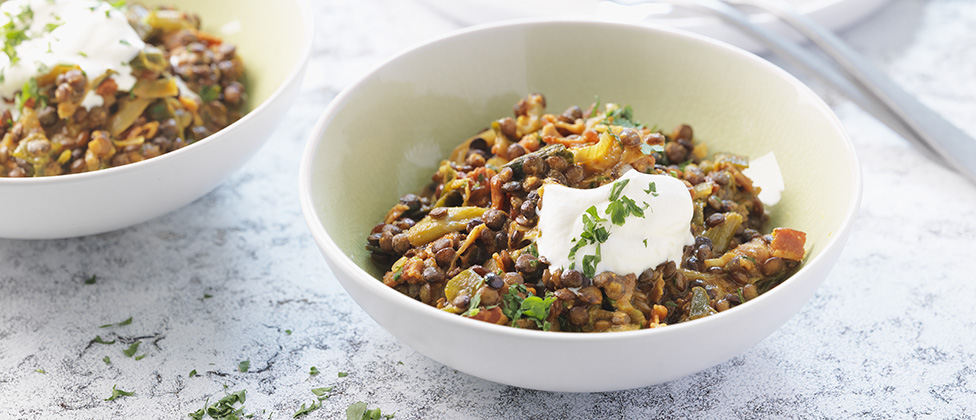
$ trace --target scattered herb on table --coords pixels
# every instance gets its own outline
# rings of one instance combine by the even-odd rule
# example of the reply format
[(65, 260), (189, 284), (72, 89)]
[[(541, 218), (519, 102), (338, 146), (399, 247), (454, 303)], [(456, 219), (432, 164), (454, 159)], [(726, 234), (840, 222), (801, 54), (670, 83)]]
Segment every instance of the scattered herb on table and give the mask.
[(110, 345), (116, 343), (117, 340), (108, 341), (104, 341), (99, 335), (96, 335), (96, 337), (93, 341), (94, 343)]
[(310, 369), (310, 375), (314, 376), (319, 374), (321, 372), (314, 366), (313, 365)]
[(288, 329), (286, 329), (285, 332), (287, 335), (291, 335), (292, 334), (292, 330)]
[[(197, 420), (203, 420), (205, 415), (218, 420), (237, 420), (243, 417), (248, 417), (243, 414), (245, 408), (244, 405), (246, 397), (246, 390), (241, 390), (229, 394), (225, 396), (212, 405), (208, 406), (206, 401), (203, 408), (187, 415), (192, 419)], [(238, 403), (242, 404), (237, 409), (233, 406)]]
[(108, 324), (102, 325), (98, 328), (107, 328), (115, 326), (121, 326), (130, 325), (132, 322), (133, 317), (129, 317), (129, 318), (121, 322), (114, 324)]
[(198, 376), (197, 371), (194, 369), (189, 372), (188, 377), (193, 377)]
[(43, 369), (35, 369), (35, 372), (44, 374), (48, 373)]
[(137, 361), (141, 360), (146, 357), (148, 353), (144, 353), (144, 354), (137, 356), (136, 356), (133, 358)]
[(106, 356), (102, 359), (104, 363), (108, 365), (111, 364), (111, 361), (109, 356)]
[(96, 275), (92, 275), (92, 276), (84, 280), (84, 284), (88, 285), (95, 284), (97, 279), (97, 277)]
[(312, 389), (311, 392), (321, 399), (323, 399), (328, 398), (327, 393), (332, 391), (335, 388), (331, 386), (327, 387), (316, 388)]
[(133, 343), (125, 350), (123, 350), (123, 353), (128, 357), (133, 357), (138, 350), (138, 348), (141, 343), (141, 341), (137, 341)]
[(112, 395), (108, 398), (107, 398), (103, 401), (111, 401), (123, 396), (130, 396), (136, 394), (133, 392), (129, 392), (119, 389), (117, 389), (116, 385), (113, 385), (112, 391)]
[(318, 410), (321, 406), (320, 400), (313, 401), (308, 407), (305, 403), (302, 403), (301, 407), (294, 413), (293, 418), (297, 418), (308, 414), (313, 411)]
[(241, 361), (239, 364), (239, 371), (243, 373), (245, 373), (249, 370), (250, 362), (249, 360), (244, 360), (246, 361)]
[(203, 295), (203, 299), (208, 299), (214, 297), (211, 295), (206, 293)]
[(367, 403), (361, 401), (357, 401), (349, 406), (346, 410), (346, 420), (377, 420), (381, 418), (390, 419), (394, 417), (395, 413), (384, 415), (379, 408), (369, 409)]

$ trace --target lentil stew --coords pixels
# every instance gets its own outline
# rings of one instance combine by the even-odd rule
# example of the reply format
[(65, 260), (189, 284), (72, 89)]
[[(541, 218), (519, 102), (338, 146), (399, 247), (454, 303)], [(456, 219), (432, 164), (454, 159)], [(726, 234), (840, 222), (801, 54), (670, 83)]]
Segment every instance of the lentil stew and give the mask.
[[(538, 93), (522, 98), (514, 107), (514, 116), (497, 119), (485, 130), (461, 143), (433, 174), (431, 183), (422, 192), (403, 195), (368, 235), (366, 246), (375, 262), (386, 270), (382, 283), (428, 305), (479, 321), (530, 329), (571, 332), (606, 332), (654, 328), (697, 319), (738, 306), (777, 286), (798, 269), (804, 257), (805, 233), (787, 228), (767, 229), (769, 214), (758, 196), (761, 188), (741, 172), (750, 165), (746, 157), (721, 152), (710, 156), (706, 145), (695, 140), (692, 126), (681, 124), (669, 133), (636, 122), (631, 108), (596, 102), (585, 110), (575, 105), (558, 115), (545, 112), (546, 100)], [(667, 260), (636, 273), (619, 273), (595, 269), (600, 261), (600, 246), (610, 235), (607, 230), (600, 231), (600, 222), (611, 223), (594, 212), (582, 220), (591, 230), (577, 241), (596, 244), (596, 254), (583, 257), (584, 266), (557, 266), (539, 252), (541, 207), (547, 186), (557, 185), (586, 190), (612, 184), (611, 202), (624, 209), (622, 217), (644, 217), (649, 205), (640, 206), (620, 193), (619, 179), (630, 171), (668, 176), (680, 181), (693, 201), (688, 229), (694, 241), (681, 247), (681, 260)], [(652, 183), (646, 192), (657, 196)]]
[[(86, 0), (60, 0), (48, 3), (84, 11), (88, 9), (104, 22), (119, 19), (127, 32), (106, 42), (130, 48), (131, 54), (94, 73), (83, 65), (108, 49), (74, 52), (66, 63), (62, 57), (49, 58), (41, 52), (25, 50), (45, 36), (67, 36), (57, 32), (69, 26), (74, 15), (43, 15), (40, 11), (48, 5), (24, 0), (20, 15), (8, 15), (7, 31), (19, 34), (16, 43), (7, 36), (7, 63), (2, 67), (9, 77), (13, 73), (31, 71), (31, 78), (10, 97), (3, 98), (0, 120), (0, 177), (34, 177), (81, 173), (129, 164), (162, 155), (204, 139), (241, 118), (246, 98), (243, 63), (234, 46), (203, 30), (198, 16), (171, 8), (149, 8), (140, 4)], [(47, 62), (19, 59), (18, 54), (25, 57), (34, 54)], [(52, 53), (51, 41), (47, 41), (48, 56)], [(54, 23), (41, 24), (53, 16)], [(55, 45), (53, 53), (58, 53), (61, 47)], [(93, 38), (111, 36), (104, 33)], [(109, 26), (99, 22), (95, 26)]]

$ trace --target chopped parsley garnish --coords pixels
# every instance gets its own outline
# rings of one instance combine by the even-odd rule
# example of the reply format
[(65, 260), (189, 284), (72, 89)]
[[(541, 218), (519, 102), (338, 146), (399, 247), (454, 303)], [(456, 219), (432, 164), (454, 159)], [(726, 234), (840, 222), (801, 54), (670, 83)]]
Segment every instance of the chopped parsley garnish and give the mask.
[(206, 85), (201, 88), (199, 94), (203, 102), (211, 102), (219, 99), (221, 91), (221, 87), (218, 85)]
[(88, 56), (85, 52), (79, 51), (78, 54), (79, 55), (83, 57), (86, 57), (87, 59)]
[(102, 359), (104, 363), (108, 365), (111, 364), (111, 360), (109, 356), (106, 356)]
[(146, 357), (148, 353), (144, 353), (144, 354), (137, 356), (136, 356), (133, 358), (137, 361), (141, 360)]
[(313, 376), (318, 375), (320, 372), (318, 368), (314, 366), (313, 365), (310, 369), (310, 375)]
[(110, 1), (108, 2), (110, 6), (114, 8), (119, 9), (125, 6), (126, 4), (126, 0), (116, 0), (114, 1)]
[(340, 377), (340, 378), (348, 376), (348, 373), (344, 372), (338, 372), (338, 377)]
[(647, 241), (646, 237), (643, 241), (644, 246), (646, 249), (647, 245)]
[(292, 334), (292, 330), (288, 329), (286, 329), (285, 332), (287, 335), (291, 335)]
[(605, 117), (612, 122), (613, 125), (629, 128), (643, 128), (644, 125), (633, 120), (633, 110), (630, 105), (623, 106), (625, 107), (615, 109), (606, 113)]
[(613, 184), (609, 198), (610, 202), (617, 200), (622, 192), (623, 188), (629, 183), (630, 179), (624, 179)]
[(245, 360), (240, 362), (238, 368), (240, 372), (245, 373), (249, 370), (250, 362), (249, 360)]
[(650, 194), (655, 197), (659, 196), (659, 194), (656, 189), (656, 183), (651, 181), (648, 185), (648, 189), (644, 190), (644, 192)]
[(111, 401), (123, 396), (130, 396), (136, 394), (133, 392), (129, 392), (119, 389), (117, 389), (116, 385), (113, 385), (112, 391), (112, 395), (108, 398), (107, 398), (103, 401)]
[(583, 275), (591, 278), (595, 276), (596, 272), (596, 267), (598, 263), (602, 261), (601, 251), (600, 248), (600, 243), (597, 246), (595, 255), (585, 255), (582, 260), (583, 266)]
[(122, 40), (119, 40), (120, 44), (128, 46), (131, 46), (131, 43), (124, 39), (120, 39)]
[(95, 284), (97, 280), (97, 276), (96, 275), (92, 275), (92, 276), (84, 280), (84, 284), (88, 285)]
[(461, 314), (461, 316), (473, 317), (477, 315), (480, 311), (479, 307), (481, 299), (481, 293), (474, 295), (471, 299), (468, 306), (468, 310)]
[(642, 153), (645, 155), (650, 155), (654, 153), (664, 153), (664, 145), (649, 145), (645, 143), (642, 143), (640, 148)]
[(194, 369), (189, 372), (188, 377), (193, 377), (198, 376), (197, 371)]
[(22, 110), (25, 105), (33, 98), (35, 103), (39, 103), (42, 108), (47, 106), (48, 100), (46, 96), (41, 94), (37, 84), (37, 79), (32, 77), (24, 84), (19, 95), (15, 95), (15, 105), (18, 110)]
[(206, 293), (204, 294), (202, 299), (208, 299), (214, 297), (211, 295)]
[(45, 25), (45, 31), (50, 32), (51, 32), (58, 27), (64, 24), (62, 23), (49, 23)]
[(123, 350), (123, 354), (128, 357), (133, 357), (138, 350), (138, 348), (141, 343), (141, 341), (137, 341), (133, 343), (127, 348), (128, 349)]
[(117, 340), (108, 341), (104, 341), (99, 335), (96, 335), (96, 337), (93, 341), (94, 343), (103, 344), (112, 344), (116, 343)]
[[(512, 326), (516, 326), (515, 321), (521, 319), (529, 319), (535, 322), (537, 326), (547, 332), (552, 327), (547, 320), (551, 306), (557, 298), (549, 293), (544, 299), (531, 293), (524, 285), (511, 285), (507, 294), (503, 296), (502, 311), (508, 318), (512, 320)], [(526, 295), (524, 298), (519, 293)]]

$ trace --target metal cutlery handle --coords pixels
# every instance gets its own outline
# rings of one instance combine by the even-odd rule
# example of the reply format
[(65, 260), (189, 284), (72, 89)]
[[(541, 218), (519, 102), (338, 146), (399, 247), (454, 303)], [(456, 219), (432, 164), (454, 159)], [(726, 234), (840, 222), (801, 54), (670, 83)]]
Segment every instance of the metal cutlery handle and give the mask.
[[(976, 140), (921, 103), (893, 82), (890, 78), (828, 31), (779, 1), (757, 0), (665, 0), (677, 6), (713, 13), (735, 27), (765, 43), (771, 51), (819, 77), (916, 146), (934, 160), (946, 164), (972, 181), (976, 183)], [(776, 34), (752, 23), (747, 16), (727, 3), (733, 2), (755, 6), (770, 12), (809, 38), (840, 66), (847, 73), (843, 75), (821, 58)], [(633, 4), (627, 0), (614, 0), (620, 3)]]
[(896, 84), (877, 67), (865, 59), (830, 31), (797, 12), (792, 6), (780, 1), (758, 0), (725, 0), (734, 3), (748, 4), (765, 10), (773, 14), (808, 38), (847, 72), (849, 79), (855, 83), (860, 90), (869, 92), (893, 114), (897, 116), (914, 136), (924, 142), (952, 167), (972, 181), (976, 183), (976, 140), (923, 104)]

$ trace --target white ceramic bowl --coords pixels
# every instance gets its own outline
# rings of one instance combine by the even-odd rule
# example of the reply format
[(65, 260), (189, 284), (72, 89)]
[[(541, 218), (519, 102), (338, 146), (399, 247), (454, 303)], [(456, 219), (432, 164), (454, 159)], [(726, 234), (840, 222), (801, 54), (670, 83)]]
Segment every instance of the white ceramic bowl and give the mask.
[[(471, 375), (510, 385), (550, 391), (609, 391), (657, 384), (709, 368), (749, 349), (799, 311), (826, 277), (846, 241), (861, 193), (860, 173), (852, 145), (831, 110), (808, 88), (780, 69), (749, 53), (695, 35), (650, 27), (579, 21), (528, 21), (477, 28), (450, 35), (397, 56), (345, 90), (331, 104), (311, 134), (300, 169), (300, 195), (306, 220), (331, 269), (352, 298), (385, 329), (423, 355)], [(772, 208), (772, 223), (805, 231), (812, 247), (802, 268), (783, 284), (745, 304), (707, 318), (651, 330), (595, 334), (542, 332), (493, 325), (448, 314), (399, 293), (378, 281), (382, 273), (364, 248), (370, 230), (403, 193), (418, 191), (453, 147), (497, 118), (510, 115), (513, 103), (529, 92), (545, 93), (550, 111), (559, 112), (572, 104), (587, 105), (598, 95), (604, 101), (632, 105), (637, 120), (667, 128), (688, 122), (711, 151), (730, 151), (754, 157), (774, 150), (787, 185), (781, 203)]]
[(171, 5), (200, 15), (205, 30), (218, 34), (226, 41), (236, 45), (245, 65), (249, 112), (243, 118), (202, 141), (146, 161), (87, 173), (34, 178), (0, 178), (0, 237), (24, 239), (64, 238), (101, 233), (126, 227), (160, 216), (183, 206), (212, 190), (256, 152), (262, 146), (297, 96), (311, 48), (314, 28), (307, 0), (286, 0), (273, 3), (259, 0), (212, 1), (202, 2), (190, 0), (154, 0), (143, 3)]

